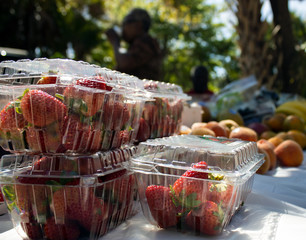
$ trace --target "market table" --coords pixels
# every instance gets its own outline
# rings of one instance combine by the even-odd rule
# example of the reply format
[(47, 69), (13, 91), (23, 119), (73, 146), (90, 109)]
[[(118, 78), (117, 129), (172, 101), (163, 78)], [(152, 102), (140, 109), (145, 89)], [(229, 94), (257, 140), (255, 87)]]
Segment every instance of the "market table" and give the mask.
[[(293, 239), (306, 239), (306, 151), (304, 151), (304, 163), (298, 168), (289, 168), (279, 167), (267, 175), (260, 175), (256, 174), (255, 177), (252, 191), (249, 195), (243, 207), (234, 216), (222, 235), (215, 237), (195, 236), (188, 233), (181, 233), (168, 230), (164, 230), (156, 228), (149, 224), (141, 213), (139, 213), (100, 239), (107, 240), (119, 240), (123, 239), (128, 240), (160, 240), (165, 239), (169, 240), (204, 239), (239, 239), (243, 240), (252, 239), (268, 240)], [(0, 216), (0, 240), (19, 240), (21, 239), (13, 227), (8, 214)]]

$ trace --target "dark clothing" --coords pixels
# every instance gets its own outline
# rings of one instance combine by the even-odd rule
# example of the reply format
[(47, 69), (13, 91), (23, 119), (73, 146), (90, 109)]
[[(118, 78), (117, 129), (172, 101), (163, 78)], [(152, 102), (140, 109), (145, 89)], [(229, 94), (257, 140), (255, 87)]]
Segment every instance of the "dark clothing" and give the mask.
[(160, 80), (160, 73), (162, 58), (161, 52), (157, 40), (153, 38), (150, 35), (146, 34), (134, 40), (129, 47), (127, 53), (130, 54), (133, 60), (130, 64), (131, 65), (130, 70), (122, 69), (118, 65), (116, 70), (132, 75), (136, 76), (141, 79)]

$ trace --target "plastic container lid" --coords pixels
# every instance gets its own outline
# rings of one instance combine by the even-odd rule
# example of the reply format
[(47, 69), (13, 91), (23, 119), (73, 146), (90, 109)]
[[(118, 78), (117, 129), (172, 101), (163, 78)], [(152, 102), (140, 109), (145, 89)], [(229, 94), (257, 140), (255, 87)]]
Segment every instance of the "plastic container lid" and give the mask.
[(191, 97), (184, 93), (181, 87), (181, 86), (175, 84), (162, 82), (144, 79), (145, 80), (142, 80), (144, 84), (144, 89), (151, 93), (152, 95), (150, 96), (154, 97), (158, 97), (165, 98), (163, 97), (170, 98), (177, 98), (185, 100), (189, 100), (192, 98)]
[[(103, 176), (105, 176), (124, 169), (127, 169), (127, 165), (130, 158), (135, 152), (135, 147), (120, 149), (88, 155), (65, 155), (59, 154), (47, 155), (39, 154), (35, 155), (19, 154), (6, 155), (2, 156), (0, 168), (0, 184), (17, 182), (18, 183), (24, 179), (39, 179), (40, 184), (45, 184), (52, 185), (53, 183), (57, 184), (68, 185), (92, 185), (103, 181)], [(45, 178), (47, 182), (43, 180)]]
[(76, 61), (69, 59), (57, 59), (37, 58), (33, 60), (25, 59), (14, 61), (6, 61), (0, 62), (0, 84), (13, 85), (36, 84), (41, 77), (52, 76), (54, 77), (59, 76), (63, 77), (56, 79), (56, 83), (74, 84), (75, 79), (82, 77), (93, 77), (102, 79), (110, 86), (118, 88), (127, 88), (134, 91), (132, 92), (141, 91), (141, 95), (145, 95), (143, 82), (136, 77), (116, 71), (94, 65), (81, 61)]
[(138, 147), (137, 152), (132, 159), (134, 170), (155, 173), (160, 173), (160, 169), (164, 167), (183, 170), (184, 171), (189, 170), (196, 162), (205, 161), (208, 166), (208, 170), (197, 169), (197, 171), (204, 171), (225, 176), (230, 181), (235, 182), (240, 181), (244, 182), (250, 178), (264, 162), (264, 155), (258, 153), (256, 142), (250, 142), (234, 139), (206, 136), (183, 135), (179, 136), (175, 136), (158, 139), (150, 140), (141, 143)]

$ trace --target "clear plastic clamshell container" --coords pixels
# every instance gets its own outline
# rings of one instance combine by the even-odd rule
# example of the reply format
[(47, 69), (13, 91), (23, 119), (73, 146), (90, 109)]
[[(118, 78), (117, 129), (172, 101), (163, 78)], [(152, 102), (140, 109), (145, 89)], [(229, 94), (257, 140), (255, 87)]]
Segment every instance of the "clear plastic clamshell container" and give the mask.
[(0, 186), (14, 227), (23, 239), (55, 239), (59, 240), (70, 239), (97, 239), (116, 227), (121, 223), (138, 212), (137, 186), (133, 172), (129, 171), (126, 165), (134, 151), (133, 149), (121, 149), (87, 156), (41, 155), (6, 155), (2, 157), (0, 171)]
[(114, 149), (127, 144), (132, 144), (135, 140), (138, 131), (140, 119), (145, 101), (151, 98), (144, 91), (140, 80), (134, 77), (114, 71), (70, 60), (54, 59), (39, 59), (31, 61), (4, 62), (0, 63), (0, 98), (0, 144), (4, 149), (12, 152), (69, 153), (92, 153), (102, 150)]
[(256, 143), (238, 140), (205, 136), (182, 135), (150, 140), (139, 144), (136, 154), (132, 157), (130, 166), (136, 175), (141, 204), (144, 215), (153, 225), (163, 228), (168, 228), (179, 231), (188, 231), (198, 234), (215, 235), (220, 234), (231, 218), (243, 203), (251, 190), (255, 173), (264, 161), (264, 156), (258, 152)]
[(144, 85), (144, 89), (150, 93), (153, 100), (155, 101), (146, 101), (143, 111), (138, 134), (137, 139), (140, 142), (150, 139), (169, 136), (179, 133), (180, 126), (182, 121), (182, 114), (184, 103), (191, 98), (183, 92), (182, 88), (178, 85), (169, 83), (161, 82), (150, 80), (143, 80)]

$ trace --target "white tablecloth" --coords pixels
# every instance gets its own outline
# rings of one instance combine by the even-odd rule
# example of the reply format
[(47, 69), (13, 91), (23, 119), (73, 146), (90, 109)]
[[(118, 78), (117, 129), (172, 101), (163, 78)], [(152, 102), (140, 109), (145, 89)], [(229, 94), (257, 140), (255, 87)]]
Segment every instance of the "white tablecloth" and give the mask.
[[(298, 168), (286, 168), (280, 167), (266, 175), (258, 175), (256, 174), (252, 191), (249, 195), (243, 207), (234, 216), (222, 235), (215, 237), (210, 237), (196, 236), (186, 233), (182, 233), (159, 229), (154, 227), (147, 222), (141, 212), (101, 238), (104, 240), (160, 240), (164, 239), (171, 240), (181, 240), (192, 239), (196, 240), (203, 239), (216, 239), (251, 240), (255, 239), (264, 240), (271, 240), (306, 239), (306, 154), (304, 151), (304, 163)], [(19, 240), (21, 239), (12, 226), (8, 214), (0, 216), (0, 240)]]

